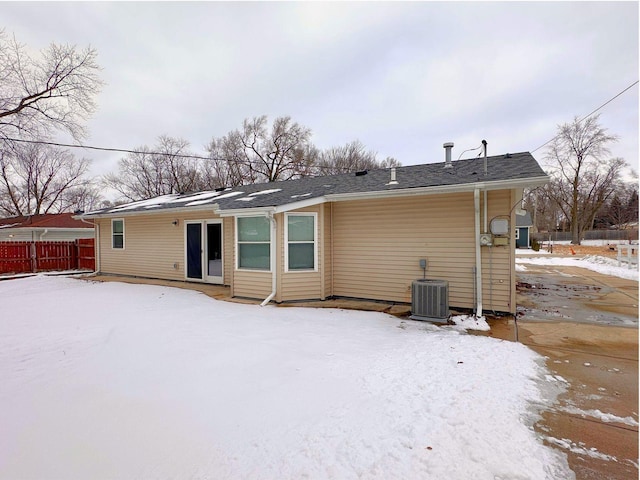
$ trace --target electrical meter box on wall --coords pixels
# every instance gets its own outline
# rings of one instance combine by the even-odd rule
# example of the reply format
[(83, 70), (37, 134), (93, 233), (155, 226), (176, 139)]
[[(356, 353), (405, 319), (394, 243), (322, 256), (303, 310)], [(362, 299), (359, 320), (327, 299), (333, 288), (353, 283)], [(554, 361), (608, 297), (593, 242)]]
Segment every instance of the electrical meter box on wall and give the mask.
[(505, 236), (501, 237), (494, 237), (493, 241), (493, 245), (498, 246), (504, 246), (509, 245), (509, 238)]
[(491, 246), (492, 244), (492, 235), (490, 234), (481, 234), (479, 239), (481, 247), (482, 246)]
[(495, 218), (491, 220), (490, 228), (492, 235), (509, 235), (509, 221), (506, 219), (499, 218)]

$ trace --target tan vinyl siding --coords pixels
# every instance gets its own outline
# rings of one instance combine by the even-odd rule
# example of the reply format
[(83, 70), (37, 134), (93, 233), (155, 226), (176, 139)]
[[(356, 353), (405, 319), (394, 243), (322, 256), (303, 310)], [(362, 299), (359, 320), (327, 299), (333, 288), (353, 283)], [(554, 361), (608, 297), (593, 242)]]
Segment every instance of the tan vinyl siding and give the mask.
[(332, 204), (325, 204), (323, 214), (323, 237), (322, 248), (324, 261), (322, 265), (324, 277), (323, 299), (332, 296), (332, 255), (333, 255), (332, 248), (332, 236), (331, 231), (332, 219), (331, 221)]
[[(124, 249), (113, 249), (111, 242), (111, 219), (100, 219), (96, 220), (100, 225), (100, 268), (102, 273), (126, 275), (175, 280), (185, 280), (185, 221), (215, 219), (214, 215), (207, 212), (177, 213), (124, 216)], [(224, 283), (228, 284), (231, 280), (233, 247), (229, 240), (233, 232), (231, 219), (223, 219), (223, 239)], [(178, 226), (173, 225), (173, 220), (178, 220)]]
[(279, 274), (278, 278), (281, 279), (278, 290), (278, 301), (289, 301), (309, 299), (319, 299), (324, 298), (322, 287), (322, 280), (324, 260), (323, 244), (324, 230), (322, 223), (322, 216), (321, 211), (324, 207), (320, 205), (290, 212), (291, 214), (307, 212), (312, 212), (317, 214), (317, 230), (316, 234), (317, 262), (317, 271), (301, 271), (297, 272), (293, 271), (286, 272), (284, 259), (287, 252), (287, 246), (285, 242), (284, 225), (285, 214), (280, 214), (276, 216), (278, 224), (278, 246), (279, 256), (278, 260), (279, 270)]
[(272, 276), (271, 272), (243, 270), (235, 270), (234, 275), (233, 296), (246, 298), (259, 299), (264, 299), (271, 293), (272, 287)]
[[(512, 302), (510, 297), (512, 278), (511, 271), (514, 245), (513, 234), (507, 246), (482, 247), (483, 311), (489, 311), (493, 310), (514, 312), (516, 308), (511, 308)], [(508, 215), (511, 208), (511, 191), (507, 190), (488, 192), (488, 202), (487, 223), (489, 232), (491, 219), (499, 215), (503, 218)], [(510, 224), (512, 231), (515, 219), (510, 219)], [(485, 226), (482, 222), (481, 229)]]
[(231, 296), (238, 297), (256, 299), (263, 299), (270, 295), (272, 288), (272, 273), (269, 271), (263, 271), (240, 269), (236, 269), (237, 261), (237, 246), (235, 234), (236, 218), (234, 217), (227, 218), (232, 222), (234, 230), (231, 230), (233, 237), (230, 244), (227, 244), (232, 252), (232, 257), (231, 264), (233, 268), (233, 280), (231, 288)]
[[(306, 212), (317, 213), (317, 247), (318, 255), (317, 259), (318, 271), (285, 272), (285, 260), (286, 248), (284, 227), (285, 213), (276, 214), (275, 218), (277, 226), (276, 261), (277, 268), (276, 285), (276, 295), (274, 299), (277, 302), (316, 299), (324, 298), (322, 283), (324, 272), (325, 256), (323, 250), (324, 231), (322, 209), (323, 205), (300, 209), (289, 213)], [(237, 269), (234, 272), (234, 280), (232, 290), (232, 296), (260, 299), (266, 298), (272, 292), (272, 273), (268, 272)], [(234, 242), (234, 255), (236, 255), (237, 246)]]
[[(411, 281), (424, 275), (418, 261), (424, 257), (428, 260), (427, 278), (448, 280), (450, 305), (465, 308), (473, 308), (475, 248), (473, 193), (449, 194), (379, 200), (337, 202), (333, 204), (332, 228), (333, 240), (333, 295), (403, 302), (411, 302)], [(509, 306), (497, 285), (508, 284), (509, 265), (505, 264), (506, 256), (496, 248), (492, 251), (494, 263), (492, 279), (494, 283), (493, 302), (495, 310), (508, 311)], [(489, 194), (489, 216), (509, 213), (509, 192)], [(490, 292), (488, 272), (482, 272), (486, 280), (483, 290), (487, 296)], [(483, 262), (488, 270), (488, 252), (483, 249)]]

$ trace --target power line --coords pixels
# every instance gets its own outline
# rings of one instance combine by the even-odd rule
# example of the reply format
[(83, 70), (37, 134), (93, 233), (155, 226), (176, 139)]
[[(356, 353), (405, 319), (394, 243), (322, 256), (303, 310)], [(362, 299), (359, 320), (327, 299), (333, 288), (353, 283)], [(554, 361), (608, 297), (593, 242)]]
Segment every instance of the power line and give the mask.
[[(636, 81), (623, 90), (607, 101), (585, 116), (579, 119), (577, 123), (580, 123), (585, 120), (620, 96), (633, 87), (639, 83), (639, 80)], [(531, 151), (531, 154), (542, 148), (556, 139), (561, 135), (557, 135), (548, 141)]]
[[(32, 144), (37, 144), (69, 148), (81, 148), (100, 151), (124, 153), (135, 154), (154, 155), (211, 161), (222, 162), (227, 160), (214, 157), (206, 157), (197, 155), (150, 151), (146, 151), (105, 147), (101, 147), (79, 144), (69, 144), (40, 140), (31, 140), (6, 137), (0, 139), (10, 141)], [(234, 160), (233, 163), (250, 167), (253, 166), (249, 161)], [(331, 165), (314, 165), (313, 169), (324, 170), (333, 168)]]
[(101, 151), (136, 154), (159, 155), (204, 160), (220, 160), (212, 157), (206, 157), (194, 155), (178, 154), (163, 152), (143, 151), (124, 149), (104, 147), (100, 147), (78, 144), (68, 144), (53, 142), (38, 140), (30, 140), (5, 137), (6, 140), (24, 143), (35, 144), (39, 144), (69, 148), (82, 148)]

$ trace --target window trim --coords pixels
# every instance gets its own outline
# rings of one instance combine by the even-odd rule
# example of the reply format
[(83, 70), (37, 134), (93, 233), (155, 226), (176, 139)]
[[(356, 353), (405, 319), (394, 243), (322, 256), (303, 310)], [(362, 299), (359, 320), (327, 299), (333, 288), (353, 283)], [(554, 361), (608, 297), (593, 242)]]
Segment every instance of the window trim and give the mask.
[[(288, 213), (285, 213), (284, 224), (284, 254), (285, 272), (298, 273), (303, 273), (318, 272), (318, 216), (317, 212), (292, 212)], [(314, 267), (305, 269), (289, 269), (289, 243), (288, 220), (290, 216), (311, 216), (314, 220), (314, 236), (313, 243)], [(294, 244), (306, 244), (311, 243), (308, 241), (293, 241)]]
[(522, 227), (516, 227), (515, 232), (515, 240), (519, 240), (520, 238), (520, 228)]
[[(111, 250), (125, 250), (125, 218), (115, 218), (111, 220)], [(119, 221), (122, 222), (122, 233), (117, 235), (122, 235), (122, 247), (116, 247), (114, 241), (116, 233), (114, 231), (114, 223)]]
[[(272, 256), (274, 255), (273, 246), (272, 230), (271, 225), (271, 220), (263, 215), (244, 215), (240, 216), (235, 216), (235, 271), (259, 272), (272, 273)], [(269, 226), (269, 241), (254, 242), (240, 241), (239, 238), (239, 234), (238, 221), (243, 218), (260, 218), (267, 219)], [(269, 267), (266, 269), (242, 267), (240, 265), (240, 244), (265, 244), (269, 245)]]

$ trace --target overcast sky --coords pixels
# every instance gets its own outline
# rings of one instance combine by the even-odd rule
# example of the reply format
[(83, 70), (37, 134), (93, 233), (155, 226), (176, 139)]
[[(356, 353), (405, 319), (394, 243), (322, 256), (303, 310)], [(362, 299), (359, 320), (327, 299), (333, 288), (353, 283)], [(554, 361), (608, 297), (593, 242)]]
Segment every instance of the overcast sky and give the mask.
[[(0, 26), (30, 47), (41, 50), (51, 42), (95, 46), (106, 84), (98, 99), (99, 109), (90, 122), (88, 144), (122, 149), (154, 144), (160, 134), (188, 139), (195, 154), (205, 154), (204, 146), (211, 140), (241, 126), (243, 119), (264, 114), (272, 118), (286, 114), (313, 131), (313, 143), (321, 149), (358, 139), (382, 159), (390, 155), (406, 165), (444, 161), (443, 142), (454, 141), (454, 161), (464, 149), (477, 147), (486, 138), (490, 155), (509, 152), (532, 151), (556, 135), (557, 125), (592, 111), (638, 79), (638, 2), (442, 3), (204, 3), (19, 3), (0, 3)], [(601, 124), (621, 138), (610, 150), (638, 169), (638, 85), (601, 110)], [(82, 150), (75, 153), (93, 159), (93, 174), (115, 171), (120, 154), (102, 154)], [(542, 163), (543, 149), (533, 154)]]

